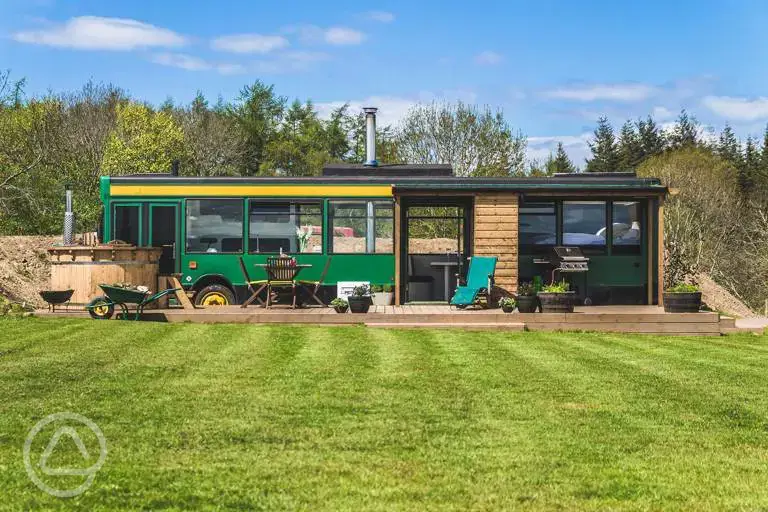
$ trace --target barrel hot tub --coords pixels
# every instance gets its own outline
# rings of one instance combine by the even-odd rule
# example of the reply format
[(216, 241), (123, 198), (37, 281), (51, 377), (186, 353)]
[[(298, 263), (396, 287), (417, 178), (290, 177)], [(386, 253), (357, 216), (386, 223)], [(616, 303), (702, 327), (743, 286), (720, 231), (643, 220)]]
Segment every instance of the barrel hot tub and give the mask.
[(97, 245), (95, 246), (56, 246), (48, 249), (51, 260), (51, 290), (75, 290), (71, 300), (72, 304), (87, 304), (95, 297), (103, 294), (98, 284), (128, 283), (147, 286), (151, 290), (156, 290), (158, 282), (159, 260), (162, 253), (162, 248), (139, 247), (128, 245)]

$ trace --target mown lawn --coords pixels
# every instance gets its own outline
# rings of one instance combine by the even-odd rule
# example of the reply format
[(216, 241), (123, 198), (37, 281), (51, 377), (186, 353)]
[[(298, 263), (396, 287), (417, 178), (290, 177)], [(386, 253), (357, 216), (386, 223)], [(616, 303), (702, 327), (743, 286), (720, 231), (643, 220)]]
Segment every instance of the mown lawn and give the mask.
[[(0, 321), (0, 509), (165, 510), (216, 509), (310, 510), (561, 509), (755, 509), (768, 507), (768, 337), (678, 338), (572, 333), (495, 333), (235, 325), (171, 325), (144, 323), (29, 319)], [(22, 465), (22, 445), (29, 429), (42, 417), (61, 410), (81, 413), (97, 423), (106, 436), (109, 453), (91, 488), (78, 498), (50, 498), (31, 483)]]

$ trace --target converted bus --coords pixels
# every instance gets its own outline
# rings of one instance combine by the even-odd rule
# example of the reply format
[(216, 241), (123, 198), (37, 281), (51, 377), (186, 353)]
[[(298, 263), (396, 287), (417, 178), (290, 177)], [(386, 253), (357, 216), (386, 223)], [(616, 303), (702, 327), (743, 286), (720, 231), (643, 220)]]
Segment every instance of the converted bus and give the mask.
[(495, 283), (501, 293), (514, 293), (520, 281), (550, 280), (550, 270), (544, 263), (555, 245), (578, 246), (589, 259), (589, 271), (566, 276), (582, 301), (594, 304), (658, 304), (663, 284), (663, 203), (667, 190), (656, 178), (640, 178), (630, 173), (587, 173), (538, 178), (482, 178), (454, 176), (449, 165), (376, 165), (375, 156), (364, 165), (328, 165), (320, 177), (185, 177), (172, 174), (101, 177), (100, 192), (105, 211), (101, 240), (164, 248), (160, 263), (160, 274), (176, 274), (197, 305), (241, 304), (249, 294), (238, 260), (242, 257), (253, 280), (266, 278), (256, 265), (275, 255), (287, 254), (310, 266), (302, 271), (301, 279), (322, 280), (325, 301), (334, 297), (338, 282), (362, 282), (394, 288), (396, 304), (420, 302), (447, 302), (473, 255), (498, 256)]

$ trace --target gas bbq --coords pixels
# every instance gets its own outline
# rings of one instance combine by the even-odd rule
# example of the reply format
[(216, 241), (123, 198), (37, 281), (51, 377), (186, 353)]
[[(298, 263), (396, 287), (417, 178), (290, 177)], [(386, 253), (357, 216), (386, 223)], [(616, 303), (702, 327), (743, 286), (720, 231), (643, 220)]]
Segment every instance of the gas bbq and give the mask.
[[(579, 247), (567, 246), (555, 246), (552, 250), (548, 259), (536, 259), (533, 263), (542, 264), (546, 264), (552, 266), (551, 283), (554, 283), (555, 279), (556, 273), (579, 273), (588, 271), (589, 258), (585, 257)], [(584, 302), (588, 305), (591, 301), (587, 297)]]

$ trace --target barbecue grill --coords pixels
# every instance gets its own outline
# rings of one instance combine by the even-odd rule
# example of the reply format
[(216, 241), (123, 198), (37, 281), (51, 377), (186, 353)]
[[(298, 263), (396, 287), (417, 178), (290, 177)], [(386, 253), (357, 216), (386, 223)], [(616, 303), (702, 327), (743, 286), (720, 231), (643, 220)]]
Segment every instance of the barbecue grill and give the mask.
[(543, 264), (547, 264), (552, 267), (551, 282), (554, 283), (556, 273), (579, 273), (588, 271), (588, 266), (589, 258), (585, 257), (579, 247), (567, 246), (554, 246), (548, 259), (538, 259), (533, 262)]

